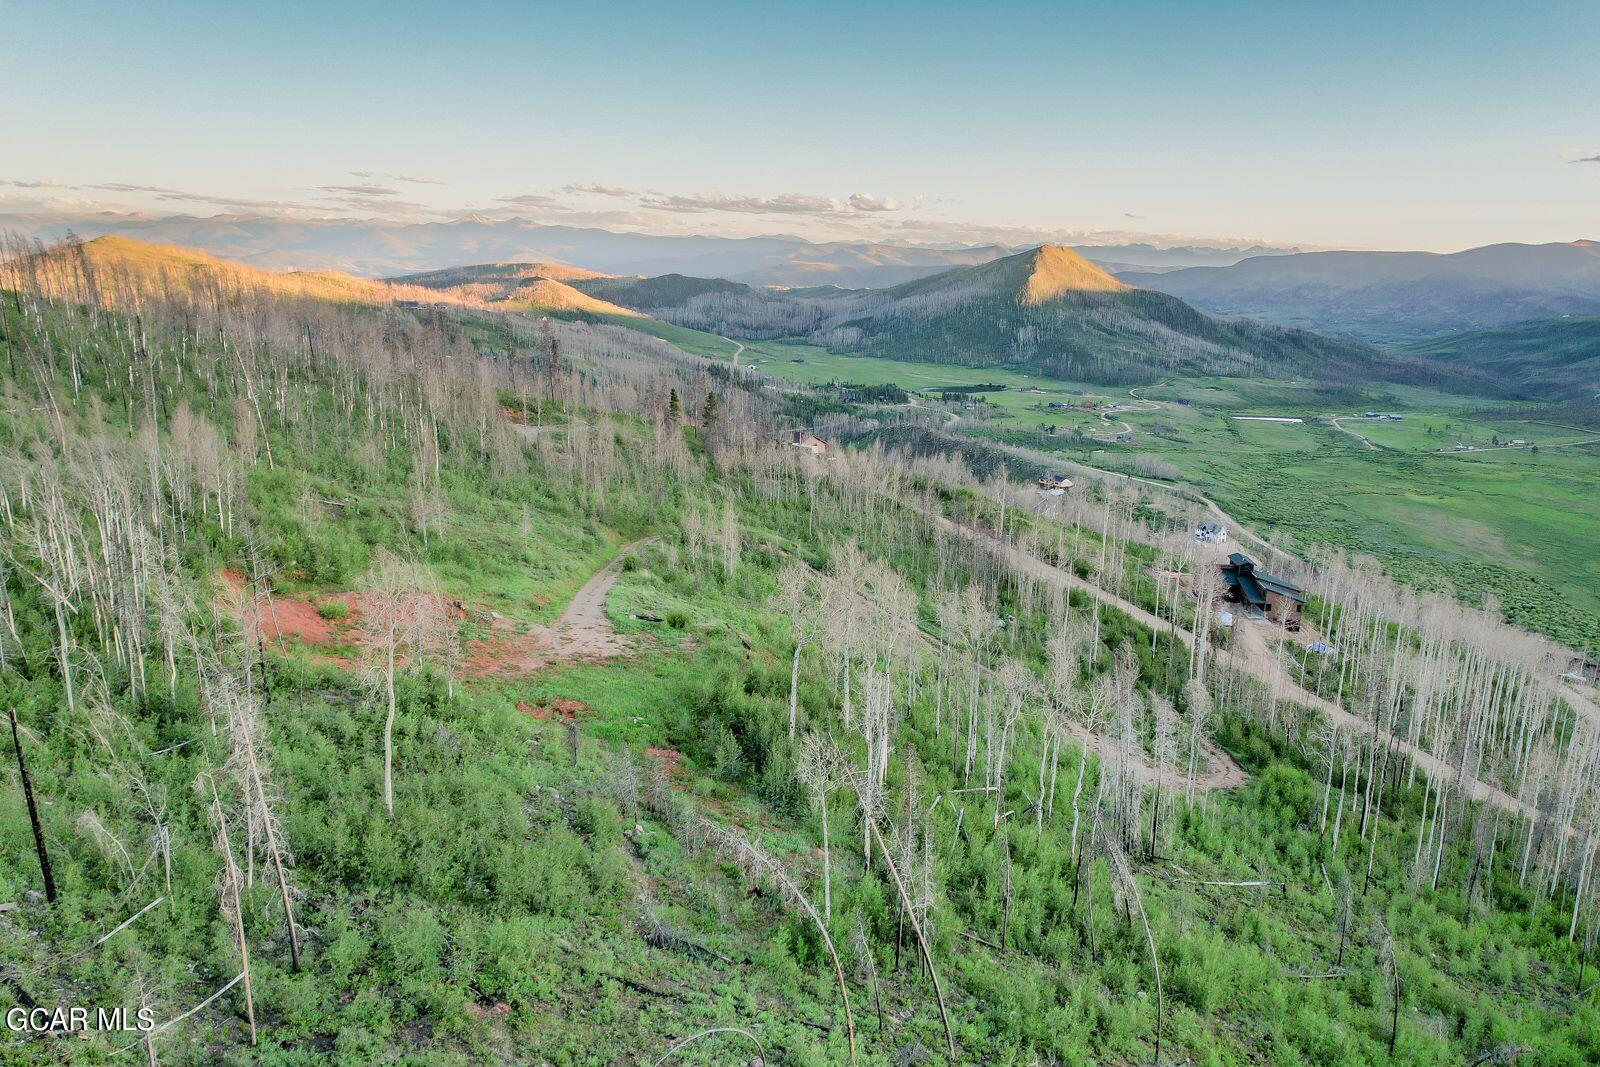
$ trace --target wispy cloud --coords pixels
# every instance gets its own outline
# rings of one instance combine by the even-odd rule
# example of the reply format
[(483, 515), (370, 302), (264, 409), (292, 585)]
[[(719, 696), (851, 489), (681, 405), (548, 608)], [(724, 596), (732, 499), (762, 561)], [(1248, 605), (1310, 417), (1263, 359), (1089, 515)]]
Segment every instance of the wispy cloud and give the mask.
[(518, 194), (520, 195), (498, 197), (495, 202), (526, 208), (552, 208), (561, 206), (559, 201), (555, 198), (546, 194)]
[(255, 211), (274, 212), (315, 210), (309, 205), (295, 202), (246, 198), (195, 193), (164, 187), (118, 182), (91, 184), (83, 188), (126, 193), (140, 193), (152, 195), (163, 201), (203, 204), (241, 211)]
[(1142, 214), (1131, 212), (1124, 212), (1124, 218), (1139, 220), (1145, 218), (1146, 216)]
[(390, 197), (398, 195), (398, 190), (390, 187), (374, 184), (360, 184), (358, 185), (325, 185), (316, 187), (319, 191), (331, 193), (362, 197)]
[(396, 181), (405, 183), (431, 185), (445, 185), (446, 183), (440, 179), (382, 172), (361, 172), (347, 172), (353, 177), (370, 180), (383, 180)]
[(642, 195), (641, 191), (632, 188), (595, 183), (582, 184), (574, 183), (563, 186), (562, 191), (577, 194), (589, 194), (620, 198), (630, 198)]
[(1597, 154), (1575, 159), (1570, 161), (1576, 163), (1600, 163), (1600, 154)]
[(842, 200), (827, 196), (795, 192), (770, 197), (742, 195), (736, 196), (717, 193), (698, 193), (690, 195), (654, 195), (641, 197), (639, 202), (642, 207), (660, 211), (689, 213), (704, 212), (721, 212), (743, 214), (845, 218), (855, 214), (874, 214), (901, 210), (904, 205), (893, 197), (877, 197), (863, 193), (852, 194), (848, 199)]
[(28, 180), (0, 179), (0, 186), (30, 189), (71, 188), (60, 183), (52, 180)]

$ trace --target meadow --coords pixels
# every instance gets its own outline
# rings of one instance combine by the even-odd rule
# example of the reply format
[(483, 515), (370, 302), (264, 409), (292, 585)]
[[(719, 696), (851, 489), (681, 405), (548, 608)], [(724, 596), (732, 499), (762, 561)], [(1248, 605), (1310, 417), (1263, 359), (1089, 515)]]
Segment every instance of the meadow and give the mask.
[[(1600, 650), (1600, 554), (1593, 546), (1600, 525), (1600, 445), (1591, 431), (1498, 411), (1480, 399), (1406, 386), (1332, 390), (1315, 384), (1214, 378), (1175, 380), (1135, 389), (1136, 399), (1114, 390), (1039, 378), (1002, 368), (967, 368), (808, 352), (804, 364), (766, 363), (760, 369), (793, 381), (893, 383), (909, 390), (949, 385), (1006, 384), (1007, 390), (983, 394), (993, 414), (979, 423), (966, 416), (953, 430), (1063, 456), (1091, 466), (1189, 483), (1237, 517), (1300, 551), (1339, 549), (1374, 557), (1394, 576), (1421, 588), (1454, 593), (1474, 604), (1493, 596), (1509, 620), (1579, 647)], [(1038, 410), (1051, 399), (1126, 404), (1106, 417), (1134, 429), (1129, 443), (1101, 440), (1114, 426), (1088, 412)], [(1298, 417), (1303, 423), (1241, 422), (1235, 415)], [(1488, 450), (1494, 440), (1522, 439), (1543, 447)], [(1401, 413), (1401, 422), (1359, 417), (1366, 410)], [(1445, 452), (1459, 441), (1483, 450), (1467, 453)], [(1039, 432), (1045, 422), (1059, 427), (1056, 436)]]

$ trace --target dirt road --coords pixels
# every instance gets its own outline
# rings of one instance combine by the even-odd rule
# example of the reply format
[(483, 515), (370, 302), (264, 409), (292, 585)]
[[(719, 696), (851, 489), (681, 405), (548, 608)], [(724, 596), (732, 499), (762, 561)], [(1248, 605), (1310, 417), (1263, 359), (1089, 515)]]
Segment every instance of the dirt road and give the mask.
[(1369, 450), (1381, 450), (1379, 446), (1357, 431), (1349, 429), (1343, 425), (1342, 420), (1346, 418), (1357, 418), (1363, 416), (1330, 416), (1329, 421), (1338, 430), (1357, 439)]
[[(1373, 724), (1346, 711), (1343, 707), (1303, 688), (1278, 667), (1265, 642), (1264, 636), (1248, 621), (1243, 619), (1236, 626), (1235, 650), (1212, 650), (1209, 655), (1250, 675), (1267, 685), (1278, 699), (1321, 711), (1344, 730), (1371, 735), (1378, 733)], [(1078, 589), (1159, 632), (1171, 632), (1191, 648), (1196, 640), (1193, 634), (1069, 572), (1061, 570), (996, 538), (993, 534), (958, 523), (942, 515), (924, 511), (944, 530), (956, 533), (1006, 558), (1015, 568), (1058, 587)], [(1469, 776), (1460, 776), (1453, 765), (1408, 742), (1382, 731), (1382, 739), (1437, 779), (1456, 778), (1472, 799), (1490, 804), (1525, 818), (1533, 814), (1531, 807), (1490, 783)]]
[(606, 659), (628, 653), (634, 648), (630, 637), (617, 633), (604, 612), (606, 600), (619, 575), (625, 559), (640, 547), (656, 539), (649, 536), (623, 546), (609, 562), (586, 581), (554, 623), (548, 626), (536, 624), (523, 629), (512, 619), (495, 618), (488, 637), (469, 648), (468, 661), (473, 674), (526, 674), (560, 662)]

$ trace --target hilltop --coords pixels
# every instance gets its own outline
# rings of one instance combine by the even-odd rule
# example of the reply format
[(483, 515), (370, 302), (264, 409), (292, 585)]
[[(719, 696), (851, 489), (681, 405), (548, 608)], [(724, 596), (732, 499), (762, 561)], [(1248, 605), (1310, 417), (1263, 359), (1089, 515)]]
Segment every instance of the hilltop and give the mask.
[(801, 290), (758, 289), (718, 279), (608, 279), (575, 283), (582, 289), (655, 317), (691, 328), (758, 339), (798, 338), (839, 351), (911, 361), (982, 366), (1016, 365), (1065, 379), (1112, 383), (1149, 381), (1170, 374), (1279, 378), (1427, 380), (1441, 375), (1474, 392), (1487, 388), (1482, 379), (1451, 369), (1440, 370), (1415, 357), (1384, 354), (1366, 345), (1323, 337), (1301, 330), (1214, 318), (1169, 295), (1128, 285), (1069, 248), (1044, 246), (982, 264), (960, 267), (883, 289), (857, 290), (817, 287)]
[(209, 294), (226, 299), (265, 297), (310, 300), (346, 304), (386, 304), (398, 301), (432, 301), (471, 302), (462, 296), (438, 293), (422, 287), (362, 279), (337, 271), (274, 272), (223, 260), (195, 250), (107, 235), (77, 245), (67, 244), (0, 263), (0, 285), (11, 286), (18, 277), (36, 281), (42, 291), (66, 298), (84, 292), (97, 302), (113, 306), (137, 298), (175, 294)]
[(604, 273), (553, 261), (509, 262), (466, 265), (404, 275), (388, 279), (391, 283), (417, 285), (433, 288), (448, 289), (471, 285), (499, 286), (509, 289), (524, 281), (532, 279), (549, 279), (562, 282), (609, 277)]

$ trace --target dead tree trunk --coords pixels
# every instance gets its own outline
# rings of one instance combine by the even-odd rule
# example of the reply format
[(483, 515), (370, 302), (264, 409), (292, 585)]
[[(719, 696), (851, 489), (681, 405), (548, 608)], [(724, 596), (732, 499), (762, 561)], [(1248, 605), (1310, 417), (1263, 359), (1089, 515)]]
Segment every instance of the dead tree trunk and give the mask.
[(16, 757), (40, 867), (47, 901), (53, 904), (57, 898), (57, 892), (35, 799), (21, 744), (19, 724), (15, 706), (9, 708), (10, 722)]

